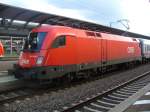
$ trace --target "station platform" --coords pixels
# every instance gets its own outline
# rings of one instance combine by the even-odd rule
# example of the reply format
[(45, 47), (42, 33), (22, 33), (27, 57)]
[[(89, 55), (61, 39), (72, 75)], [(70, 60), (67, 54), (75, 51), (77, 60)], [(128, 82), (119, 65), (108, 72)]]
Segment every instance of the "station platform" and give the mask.
[(109, 111), (107, 112), (150, 112), (150, 82), (149, 84), (145, 86), (145, 87), (141, 89), (136, 93), (129, 97), (129, 98), (122, 102), (118, 105)]
[(12, 75), (8, 75), (7, 72), (8, 71), (4, 72), (1, 72), (0, 75), (0, 92), (15, 88), (19, 88), (18, 87), (22, 86), (22, 81), (21, 81), (17, 79)]
[(17, 80), (14, 76), (8, 75), (5, 76), (0, 74), (0, 84), (13, 81), (17, 81)]
[(14, 64), (18, 63), (16, 62), (18, 61), (0, 61), (0, 71), (7, 71), (8, 69), (12, 69)]
[(150, 90), (147, 92), (141, 97), (136, 101), (128, 108), (123, 112), (150, 112)]
[(8, 71), (0, 71), (0, 77), (5, 76), (9, 75), (8, 74)]
[(9, 82), (14, 81), (18, 80), (12, 75), (8, 74), (8, 71), (0, 71), (0, 84)]

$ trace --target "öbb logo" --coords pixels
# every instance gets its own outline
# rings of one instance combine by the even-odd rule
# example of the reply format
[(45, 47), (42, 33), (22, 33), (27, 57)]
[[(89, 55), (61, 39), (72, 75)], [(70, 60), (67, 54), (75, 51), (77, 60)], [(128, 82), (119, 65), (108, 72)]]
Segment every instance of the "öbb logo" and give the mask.
[(128, 53), (134, 53), (135, 51), (134, 47), (128, 47), (127, 50)]

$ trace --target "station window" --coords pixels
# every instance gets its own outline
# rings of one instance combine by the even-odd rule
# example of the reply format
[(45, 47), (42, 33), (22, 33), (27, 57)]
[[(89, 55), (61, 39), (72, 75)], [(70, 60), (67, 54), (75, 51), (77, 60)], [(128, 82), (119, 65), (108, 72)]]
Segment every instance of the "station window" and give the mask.
[(66, 36), (60, 36), (56, 37), (57, 38), (53, 41), (52, 45), (52, 48), (56, 48), (61, 47), (66, 45)]

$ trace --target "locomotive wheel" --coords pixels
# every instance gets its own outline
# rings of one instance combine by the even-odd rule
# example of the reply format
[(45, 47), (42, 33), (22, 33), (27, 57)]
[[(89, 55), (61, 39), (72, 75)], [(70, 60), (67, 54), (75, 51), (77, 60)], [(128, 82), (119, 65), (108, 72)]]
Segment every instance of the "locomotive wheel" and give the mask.
[(68, 83), (72, 82), (75, 78), (75, 74), (77, 73), (70, 73), (66, 74), (66, 75), (62, 77), (64, 83)]

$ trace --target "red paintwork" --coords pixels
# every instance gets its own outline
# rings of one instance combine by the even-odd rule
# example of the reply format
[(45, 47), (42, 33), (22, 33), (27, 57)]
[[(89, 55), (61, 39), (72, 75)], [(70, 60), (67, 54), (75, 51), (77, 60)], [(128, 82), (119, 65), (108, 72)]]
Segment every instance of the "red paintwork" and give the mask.
[(0, 41), (0, 57), (3, 57), (4, 55), (4, 49), (2, 43)]
[[(41, 66), (62, 65), (81, 64), (81, 63), (98, 62), (116, 60), (129, 58), (134, 57), (141, 57), (141, 51), (139, 45), (139, 40), (133, 41), (133, 38), (129, 37), (125, 37), (106, 33), (100, 33), (102, 37), (92, 36), (87, 36), (86, 31), (87, 30), (83, 30), (61, 26), (50, 26), (46, 25), (48, 26), (42, 26), (38, 28), (32, 30), (32, 32), (48, 32), (48, 34), (45, 39), (41, 49), (39, 53), (32, 53), (28, 52), (22, 53), (20, 56), (19, 65), (23, 67), (32, 67), (37, 66), (36, 61), (38, 56), (44, 56), (44, 60)], [(61, 47), (57, 48), (51, 48), (51, 45), (54, 39), (60, 35), (67, 35), (66, 38), (66, 46)], [(25, 64), (26, 63), (22, 63), (24, 59), (29, 61), (29, 62)]]

